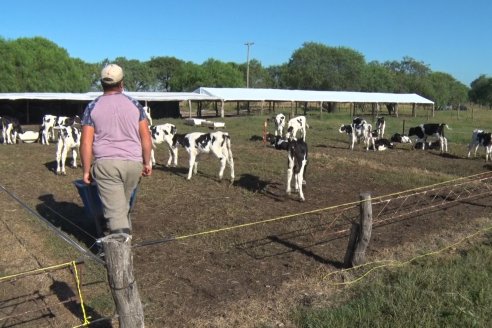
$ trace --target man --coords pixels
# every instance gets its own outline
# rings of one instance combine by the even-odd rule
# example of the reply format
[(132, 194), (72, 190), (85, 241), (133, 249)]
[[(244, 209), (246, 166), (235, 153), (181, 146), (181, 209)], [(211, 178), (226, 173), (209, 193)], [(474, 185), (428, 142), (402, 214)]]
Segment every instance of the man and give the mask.
[(101, 70), (101, 82), (104, 93), (86, 106), (82, 120), (82, 133), (80, 150), (83, 169), (83, 181), (87, 184), (94, 180), (96, 182), (103, 207), (103, 213), (108, 222), (109, 233), (124, 233), (131, 234), (131, 224), (129, 219), (130, 199), (139, 182), (141, 176), (149, 176), (153, 173), (150, 158), (152, 143), (145, 112), (140, 103), (123, 93), (124, 84), (123, 80), (124, 76), (122, 68), (115, 64), (109, 64)]

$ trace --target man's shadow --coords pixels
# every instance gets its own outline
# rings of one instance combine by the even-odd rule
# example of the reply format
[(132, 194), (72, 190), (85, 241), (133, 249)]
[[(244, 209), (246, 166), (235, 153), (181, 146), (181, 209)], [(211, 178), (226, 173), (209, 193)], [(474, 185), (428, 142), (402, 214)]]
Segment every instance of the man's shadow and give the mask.
[(39, 198), (43, 203), (37, 205), (36, 208), (37, 212), (47, 221), (64, 232), (75, 237), (79, 241), (86, 245), (89, 249), (93, 248), (98, 235), (95, 223), (92, 219), (88, 218), (84, 210), (84, 208), (74, 203), (61, 201), (56, 201), (52, 193), (39, 196)]

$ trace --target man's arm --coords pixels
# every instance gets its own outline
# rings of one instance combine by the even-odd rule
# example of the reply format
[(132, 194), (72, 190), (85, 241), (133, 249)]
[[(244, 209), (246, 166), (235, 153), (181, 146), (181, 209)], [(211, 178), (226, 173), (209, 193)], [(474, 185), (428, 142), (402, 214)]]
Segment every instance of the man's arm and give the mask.
[(142, 176), (150, 176), (152, 173), (152, 165), (150, 157), (151, 157), (152, 143), (150, 132), (147, 119), (145, 119), (139, 122), (139, 132), (141, 141), (142, 149), (143, 163), (143, 167)]
[(84, 183), (89, 184), (92, 178), (90, 175), (90, 170), (92, 162), (94, 133), (94, 127), (85, 124), (82, 128), (81, 142), (80, 149), (80, 153), (83, 170), (83, 179)]

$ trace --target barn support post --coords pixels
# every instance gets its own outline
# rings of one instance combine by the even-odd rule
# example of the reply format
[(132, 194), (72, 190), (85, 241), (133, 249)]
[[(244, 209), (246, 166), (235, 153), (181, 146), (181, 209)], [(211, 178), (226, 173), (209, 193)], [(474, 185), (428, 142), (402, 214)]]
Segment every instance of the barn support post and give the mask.
[(360, 211), (359, 222), (353, 222), (350, 235), (349, 242), (344, 260), (344, 266), (348, 268), (360, 265), (365, 263), (366, 259), (365, 253), (369, 243), (372, 231), (372, 224), (373, 220), (372, 215), (372, 207), (371, 196), (369, 192), (360, 193)]
[(434, 119), (435, 115), (435, 106), (436, 105), (432, 104), (432, 116)]
[(262, 116), (264, 112), (264, 102), (262, 99), (261, 103), (260, 112), (261, 117)]
[(320, 106), (320, 120), (322, 118), (323, 104), (322, 100), (319, 104)]
[(225, 116), (225, 101), (223, 100), (221, 100), (221, 115), (220, 113), (221, 118), (224, 118)]
[(237, 116), (239, 116), (240, 112), (240, 104), (238, 100), (236, 103)]
[(29, 100), (27, 100), (26, 105), (26, 124), (30, 124), (29, 105)]
[(192, 116), (192, 104), (191, 100), (188, 100), (189, 114), (189, 118), (193, 117)]
[(416, 117), (416, 103), (413, 103), (412, 106), (412, 117)]
[(291, 117), (294, 117), (295, 114), (294, 111), (293, 101), (291, 101), (290, 107)]
[(133, 258), (131, 244), (131, 235), (124, 233), (111, 234), (101, 239), (104, 252), (109, 283), (111, 291), (115, 304), (119, 322), (119, 327), (125, 328), (144, 327), (144, 315), (136, 280), (133, 274)]

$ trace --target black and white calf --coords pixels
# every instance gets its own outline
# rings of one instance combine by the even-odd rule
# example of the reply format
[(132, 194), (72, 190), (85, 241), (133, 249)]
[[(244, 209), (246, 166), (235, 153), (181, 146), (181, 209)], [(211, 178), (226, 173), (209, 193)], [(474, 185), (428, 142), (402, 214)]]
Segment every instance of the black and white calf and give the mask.
[(307, 165), (308, 157), (308, 147), (306, 143), (302, 140), (295, 140), (291, 139), (287, 141), (288, 160), (287, 179), (287, 184), (286, 193), (289, 194), (291, 193), (291, 183), (293, 175), (294, 177), (294, 190), (299, 192), (299, 194), (301, 201), (305, 201), (305, 199), (302, 188), (304, 181), (304, 173)]
[(41, 139), (41, 143), (48, 145), (50, 140), (57, 140), (55, 133), (55, 128), (72, 126), (75, 124), (80, 124), (81, 121), (79, 116), (67, 117), (69, 116), (57, 116), (48, 114), (43, 116), (40, 132)]
[(383, 151), (387, 149), (392, 149), (394, 148), (394, 144), (390, 141), (387, 139), (381, 138), (383, 139), (376, 139), (374, 142), (374, 143), (371, 148), (372, 150)]
[(393, 135), (390, 140), (393, 142), (402, 143), (408, 143), (412, 144), (412, 142), (410, 138), (408, 136), (397, 133), (393, 134)]
[(310, 127), (309, 126), (306, 122), (306, 118), (303, 116), (298, 116), (289, 120), (287, 125), (287, 129), (286, 138), (289, 139), (297, 139), (297, 133), (300, 132), (301, 134), (302, 140), (305, 141), (306, 139), (306, 129)]
[(177, 166), (178, 158), (178, 152), (176, 147), (173, 147), (173, 139), (176, 134), (177, 130), (175, 124), (166, 123), (160, 125), (154, 126), (150, 126), (151, 137), (152, 137), (153, 148), (151, 152), (151, 161), (153, 166), (156, 165), (156, 162), (154, 154), (154, 149), (157, 148), (157, 145), (164, 143), (167, 145), (169, 156), (169, 158), (166, 166), (171, 166), (171, 164), (175, 167)]
[(428, 136), (433, 136), (439, 139), (440, 145), (440, 149), (441, 153), (448, 151), (447, 146), (447, 140), (444, 134), (444, 127), (450, 128), (445, 124), (431, 123), (423, 124), (416, 127), (409, 128), (408, 136), (417, 136), (417, 142), (422, 142), (422, 149), (425, 149), (426, 142)]
[(372, 133), (372, 125), (368, 123), (362, 118), (357, 117), (353, 119), (352, 124), (346, 125), (341, 125), (339, 129), (339, 133), (346, 133), (349, 137), (349, 141), (350, 143), (349, 148), (353, 151), (355, 142), (360, 143), (360, 141), (363, 141), (367, 151), (371, 146), (374, 147), (374, 139)]
[(376, 128), (377, 138), (380, 139), (384, 138), (385, 128), (385, 121), (384, 117), (377, 117), (376, 126)]
[(285, 126), (286, 119), (284, 114), (280, 113), (281, 114), (278, 114), (273, 118), (275, 126), (275, 136), (279, 136), (282, 137), (283, 135), (283, 130)]
[(185, 148), (189, 155), (189, 170), (187, 178), (189, 181), (191, 178), (193, 173), (196, 174), (198, 164), (197, 157), (203, 153), (213, 153), (220, 161), (219, 179), (222, 179), (226, 164), (229, 164), (231, 176), (231, 183), (234, 179), (234, 164), (231, 146), (230, 137), (227, 132), (217, 131), (208, 133), (196, 132), (189, 133), (185, 135), (174, 134), (173, 147), (176, 150), (178, 143), (182, 145)]
[(4, 117), (0, 117), (0, 127), (2, 131), (3, 144), (13, 144), (17, 143), (17, 138), (18, 134), (22, 134), (24, 132), (23, 131), (18, 119), (13, 117), (3, 116)]
[(467, 157), (469, 158), (470, 157), (472, 148), (476, 148), (474, 150), (474, 157), (476, 157), (476, 154), (479, 147), (482, 146), (484, 147), (486, 152), (485, 159), (486, 163), (490, 157), (492, 160), (492, 150), (491, 133), (487, 133), (484, 131), (479, 129), (475, 129), (472, 134), (472, 138), (470, 143), (468, 147), (468, 152)]
[(79, 149), (81, 136), (81, 130), (74, 126), (69, 126), (67, 127), (61, 126), (55, 128), (59, 133), (57, 144), (56, 157), (57, 168), (56, 169), (56, 174), (61, 175), (66, 175), (65, 167), (65, 163), (67, 155), (70, 150), (72, 151), (72, 167), (77, 169), (77, 154)]
[(145, 112), (148, 122), (149, 126), (153, 125), (152, 124), (151, 110), (149, 106), (147, 106), (147, 103), (143, 108)]

